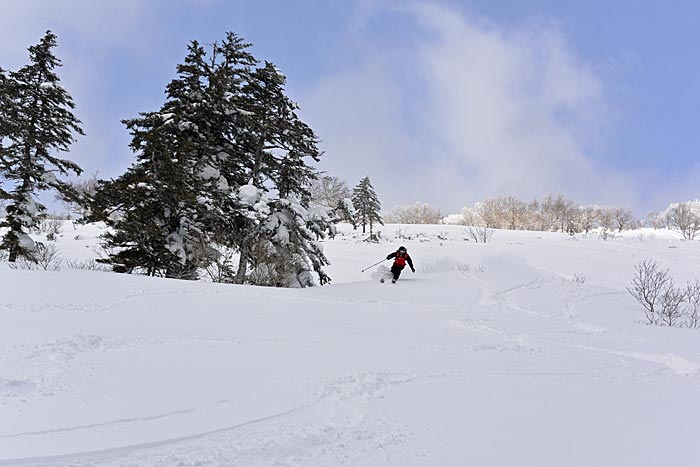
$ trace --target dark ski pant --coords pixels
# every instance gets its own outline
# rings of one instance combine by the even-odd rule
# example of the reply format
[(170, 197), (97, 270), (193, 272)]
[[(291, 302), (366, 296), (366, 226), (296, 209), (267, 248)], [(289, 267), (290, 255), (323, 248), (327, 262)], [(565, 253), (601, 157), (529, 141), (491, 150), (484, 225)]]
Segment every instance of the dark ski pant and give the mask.
[(392, 264), (391, 270), (390, 270), (393, 276), (393, 279), (396, 280), (398, 279), (401, 273), (404, 268), (404, 266), (402, 266), (394, 264), (393, 266)]

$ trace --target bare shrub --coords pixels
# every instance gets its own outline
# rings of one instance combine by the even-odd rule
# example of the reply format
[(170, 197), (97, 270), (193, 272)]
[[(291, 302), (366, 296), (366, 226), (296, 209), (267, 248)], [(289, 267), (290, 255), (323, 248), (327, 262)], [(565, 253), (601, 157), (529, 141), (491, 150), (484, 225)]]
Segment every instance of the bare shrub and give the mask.
[(473, 209), (464, 209), (462, 213), (463, 222), (467, 227), (467, 232), (470, 238), (478, 243), (486, 243), (490, 242), (494, 229), (488, 224), (494, 220), (488, 221), (486, 219), (493, 214), (488, 206), (481, 203), (476, 203)]
[(685, 294), (685, 305), (683, 313), (685, 317), (687, 327), (696, 328), (700, 327), (700, 282), (696, 278), (694, 282), (690, 282), (686, 285)]
[(395, 236), (396, 239), (404, 239), (408, 240), (412, 239), (412, 236), (407, 234), (407, 229), (397, 229)]
[(494, 229), (488, 227), (482, 226), (468, 226), (467, 229), (470, 236), (475, 242), (479, 243), (489, 243), (493, 235)]
[(36, 242), (34, 250), (28, 255), (20, 258), (19, 261), (9, 264), (12, 269), (38, 270), (53, 271), (60, 271), (63, 261), (57, 246), (52, 243), (45, 244), (40, 242)]
[(457, 270), (464, 273), (467, 273), (471, 271), (471, 267), (469, 264), (463, 263), (459, 263), (459, 261), (456, 265)]
[(53, 218), (48, 218), (41, 221), (36, 228), (36, 231), (41, 234), (45, 234), (54, 238), (59, 235), (63, 232), (63, 223), (61, 220)]
[(82, 260), (70, 259), (66, 259), (65, 263), (68, 268), (74, 270), (102, 271), (108, 271), (111, 269), (103, 264), (98, 262), (94, 259)]
[(644, 307), (645, 315), (648, 324), (656, 324), (660, 319), (658, 307), (660, 299), (666, 289), (671, 281), (668, 270), (660, 271), (655, 261), (646, 259), (635, 266), (635, 275), (630, 286), (627, 287), (628, 292)]
[(574, 275), (571, 280), (575, 283), (578, 284), (584, 284), (586, 281), (586, 279), (584, 275), (582, 274), (574, 274)]
[(660, 295), (659, 306), (659, 322), (669, 326), (674, 326), (678, 324), (683, 315), (684, 310), (680, 307), (685, 299), (685, 295), (684, 290), (675, 287), (673, 278), (669, 278), (668, 282)]
[(206, 275), (215, 283), (234, 283), (235, 275), (235, 268), (237, 261), (237, 254), (234, 249), (221, 245), (213, 245), (212, 247), (216, 252), (215, 258), (205, 268)]

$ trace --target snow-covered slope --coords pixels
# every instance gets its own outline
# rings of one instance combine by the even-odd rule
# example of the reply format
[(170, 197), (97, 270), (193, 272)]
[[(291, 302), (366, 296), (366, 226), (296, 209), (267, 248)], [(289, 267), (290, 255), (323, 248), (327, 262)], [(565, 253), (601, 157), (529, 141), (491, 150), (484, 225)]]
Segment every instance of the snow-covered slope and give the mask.
[[(700, 402), (700, 331), (641, 325), (643, 313), (625, 290), (638, 260), (653, 257), (682, 281), (700, 276), (700, 253), (697, 242), (681, 242), (671, 234), (639, 232), (610, 240), (528, 232), (496, 232), (490, 245), (467, 242), (464, 228), (449, 226), (388, 226), (382, 236), (391, 240), (377, 245), (362, 243), (351, 231), (325, 244), (334, 285), (300, 290), (284, 290), (177, 281), (82, 270), (51, 272), (12, 270), (0, 263), (0, 466), (496, 466), (696, 466)], [(379, 283), (360, 269), (384, 257), (401, 243), (407, 246), (417, 266), (416, 274), (406, 271), (397, 285)], [(89, 259), (98, 229), (89, 226), (65, 231), (57, 243), (66, 258)]]

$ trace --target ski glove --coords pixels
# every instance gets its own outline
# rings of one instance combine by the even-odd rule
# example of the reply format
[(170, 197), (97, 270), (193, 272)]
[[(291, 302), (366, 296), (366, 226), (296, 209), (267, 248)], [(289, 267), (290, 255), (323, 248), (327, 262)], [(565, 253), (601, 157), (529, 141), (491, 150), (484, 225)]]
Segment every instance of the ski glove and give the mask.
[(387, 256), (386, 260), (390, 260), (391, 258), (391, 254)]

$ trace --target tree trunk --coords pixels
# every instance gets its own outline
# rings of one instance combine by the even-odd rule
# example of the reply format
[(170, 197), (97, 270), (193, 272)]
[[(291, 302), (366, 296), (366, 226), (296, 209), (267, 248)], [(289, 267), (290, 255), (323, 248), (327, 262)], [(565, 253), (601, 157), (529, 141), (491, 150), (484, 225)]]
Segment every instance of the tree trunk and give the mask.
[(246, 242), (245, 241), (241, 248), (239, 262), (237, 271), (234, 280), (234, 284), (244, 284), (247, 271), (247, 267), (249, 256), (249, 250)]
[(9, 256), (8, 260), (11, 264), (12, 263), (16, 262), (17, 258), (17, 247), (14, 245), (12, 245), (9, 250)]

